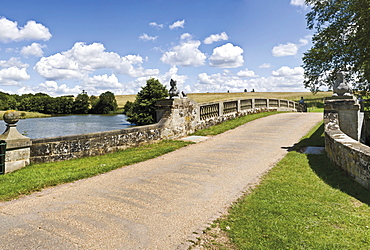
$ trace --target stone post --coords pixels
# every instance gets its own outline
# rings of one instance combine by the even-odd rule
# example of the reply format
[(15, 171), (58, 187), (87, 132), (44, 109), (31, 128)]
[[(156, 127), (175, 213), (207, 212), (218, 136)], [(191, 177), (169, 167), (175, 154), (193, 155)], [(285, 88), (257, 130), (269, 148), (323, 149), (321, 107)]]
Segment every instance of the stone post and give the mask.
[(20, 134), (16, 128), (16, 124), (20, 118), (19, 113), (13, 110), (5, 112), (3, 118), (6, 123), (6, 129), (4, 133), (0, 136), (0, 140), (5, 140), (7, 144), (6, 143), (5, 166), (5, 173), (9, 173), (29, 165), (30, 161), (30, 148), (32, 143), (30, 138), (24, 136)]
[(328, 113), (334, 112), (338, 113), (339, 126), (341, 131), (346, 134), (350, 137), (358, 141), (361, 136), (361, 130), (359, 124), (362, 124), (362, 121), (360, 121), (360, 105), (356, 97), (352, 96), (339, 96), (335, 97), (329, 97), (325, 98), (324, 116), (327, 116)]
[(161, 134), (162, 139), (175, 139), (183, 137), (190, 133), (195, 132), (199, 119), (200, 121), (199, 112), (199, 107), (196, 102), (190, 99), (186, 98), (175, 98), (173, 99), (168, 99), (157, 101), (156, 105), (157, 121), (163, 128)]

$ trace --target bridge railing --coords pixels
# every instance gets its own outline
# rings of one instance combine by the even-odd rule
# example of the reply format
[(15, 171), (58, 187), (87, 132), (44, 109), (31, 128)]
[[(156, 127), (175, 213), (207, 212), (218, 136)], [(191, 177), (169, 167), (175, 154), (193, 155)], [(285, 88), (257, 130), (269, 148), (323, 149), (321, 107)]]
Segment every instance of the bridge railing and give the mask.
[(298, 110), (298, 105), (296, 102), (287, 100), (276, 99), (256, 98), (251, 99), (245, 99), (231, 100), (209, 103), (199, 104), (200, 110), (200, 120), (205, 120), (233, 113), (237, 113), (250, 110), (267, 109), (275, 109), (280, 110), (289, 109)]

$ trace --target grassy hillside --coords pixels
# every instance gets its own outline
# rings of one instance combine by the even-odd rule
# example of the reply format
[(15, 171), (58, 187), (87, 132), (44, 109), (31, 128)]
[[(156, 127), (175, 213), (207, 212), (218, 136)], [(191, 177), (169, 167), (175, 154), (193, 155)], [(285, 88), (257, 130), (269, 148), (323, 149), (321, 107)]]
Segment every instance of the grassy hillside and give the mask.
[[(300, 100), (301, 97), (305, 97), (304, 98), (309, 107), (323, 108), (323, 98), (331, 96), (333, 92), (319, 92), (315, 95), (310, 92), (248, 92), (246, 93), (242, 92), (237, 93), (194, 93), (188, 94), (188, 97), (192, 99), (198, 103), (205, 103), (219, 101), (241, 98), (269, 98), (284, 99), (296, 101)], [(134, 101), (136, 95), (117, 95), (116, 98), (119, 107), (122, 108), (127, 101)]]

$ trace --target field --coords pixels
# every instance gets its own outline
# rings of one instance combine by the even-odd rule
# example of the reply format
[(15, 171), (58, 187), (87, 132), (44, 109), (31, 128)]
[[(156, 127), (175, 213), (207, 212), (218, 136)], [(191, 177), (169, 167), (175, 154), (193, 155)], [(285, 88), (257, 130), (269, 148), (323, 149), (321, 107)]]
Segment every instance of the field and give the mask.
[[(21, 119), (30, 118), (37, 118), (50, 117), (51, 115), (39, 113), (37, 112), (31, 112), (19, 111), (20, 113)], [(4, 119), (3, 118), (3, 116), (6, 111), (0, 111), (0, 120)]]
[[(238, 93), (194, 93), (188, 94), (188, 98), (192, 99), (198, 103), (205, 103), (219, 101), (229, 100), (241, 98), (268, 98), (285, 99), (295, 101), (299, 101), (302, 96), (305, 100), (308, 106), (308, 111), (322, 111), (323, 107), (323, 98), (331, 96), (333, 92), (319, 92), (315, 95), (310, 92), (240, 92)], [(135, 100), (136, 95), (117, 95), (116, 98), (118, 105), (118, 107), (122, 108), (128, 100), (132, 102)]]
[[(198, 103), (205, 103), (210, 102), (227, 100), (241, 98), (272, 98), (292, 100), (296, 101), (300, 100), (300, 97), (304, 97), (305, 100), (316, 99), (323, 99), (324, 97), (328, 97), (332, 95), (332, 92), (319, 92), (315, 95), (310, 92), (245, 92), (241, 92), (237, 93), (191, 93), (187, 96), (192, 99)], [(123, 107), (127, 101), (134, 101), (136, 96), (137, 95), (116, 95), (116, 99), (119, 107)]]

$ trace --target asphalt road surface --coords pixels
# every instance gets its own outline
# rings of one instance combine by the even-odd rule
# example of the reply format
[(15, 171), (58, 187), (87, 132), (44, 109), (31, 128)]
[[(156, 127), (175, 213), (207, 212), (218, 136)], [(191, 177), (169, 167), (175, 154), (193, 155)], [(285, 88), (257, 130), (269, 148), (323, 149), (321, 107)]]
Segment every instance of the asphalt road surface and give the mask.
[(47, 189), (20, 199), (0, 204), (0, 249), (159, 249), (186, 249), (188, 240), (192, 237), (192, 233), (200, 229), (238, 198), (246, 188), (268, 170), (287, 153), (287, 149), (300, 140), (322, 117), (322, 113), (283, 113), (256, 120), (217, 136), (154, 159), (119, 169), (91, 178)]

